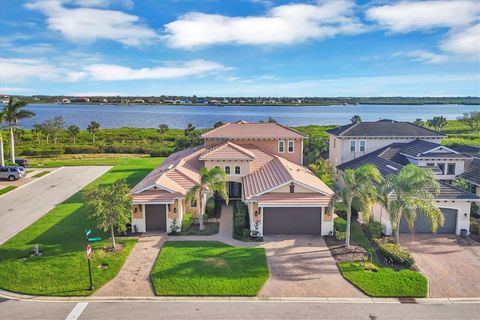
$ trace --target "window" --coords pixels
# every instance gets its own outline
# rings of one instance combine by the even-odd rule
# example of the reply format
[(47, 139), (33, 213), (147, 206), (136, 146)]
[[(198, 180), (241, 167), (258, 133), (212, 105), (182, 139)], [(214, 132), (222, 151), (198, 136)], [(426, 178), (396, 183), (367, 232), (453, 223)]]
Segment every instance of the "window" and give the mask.
[(236, 166), (235, 169), (235, 174), (240, 174), (240, 166)]
[(192, 208), (196, 208), (197, 206), (197, 201), (196, 200), (192, 200), (190, 204), (191, 209)]
[(360, 142), (359, 148), (360, 152), (364, 152), (366, 148), (366, 141), (363, 140), (361, 141)]
[(294, 140), (289, 140), (288, 143), (288, 151), (289, 153), (293, 153), (294, 151)]
[(350, 152), (355, 152), (356, 147), (356, 143), (355, 140), (351, 140), (350, 143)]
[(433, 163), (427, 163), (426, 165), (430, 167), (432, 167), (436, 165)]
[(278, 152), (280, 153), (284, 153), (285, 151), (285, 141), (283, 140), (279, 140), (278, 148)]
[(333, 138), (333, 147), (336, 148), (336, 138)]
[(446, 174), (445, 173), (445, 164), (443, 163), (438, 163), (437, 165), (441, 171), (442, 175)]
[(225, 172), (226, 174), (230, 174), (230, 166), (225, 166)]
[(454, 175), (455, 173), (455, 163), (449, 163), (447, 167), (447, 174), (450, 175)]

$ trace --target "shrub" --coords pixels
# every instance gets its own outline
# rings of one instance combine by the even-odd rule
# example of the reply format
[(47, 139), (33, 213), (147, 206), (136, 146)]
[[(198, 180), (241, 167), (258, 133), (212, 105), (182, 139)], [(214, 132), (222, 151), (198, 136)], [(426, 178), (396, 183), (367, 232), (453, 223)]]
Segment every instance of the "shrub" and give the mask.
[(380, 223), (376, 221), (372, 221), (367, 224), (367, 228), (372, 238), (377, 238), (381, 237), (383, 233), (383, 229), (381, 223)]
[(346, 238), (346, 232), (337, 231), (336, 229), (335, 234), (335, 238), (338, 240), (345, 240)]
[(60, 155), (64, 153), (64, 149), (62, 148), (41, 149), (31, 148), (26, 149), (22, 150), (20, 154), (24, 156), (33, 156), (48, 157), (52, 157)]
[(238, 239), (244, 238), (248, 237), (249, 233), (248, 218), (248, 211), (246, 205), (242, 202), (237, 202), (234, 206), (234, 216), (233, 220), (234, 228), (234, 237)]
[(207, 217), (207, 218), (211, 218), (215, 217), (215, 202), (214, 197), (212, 197), (208, 199), (206, 203), (205, 213)]
[(340, 217), (336, 217), (334, 220), (334, 225), (335, 231), (346, 232), (347, 223), (346, 220)]
[(377, 241), (379, 249), (383, 256), (387, 258), (392, 260), (396, 263), (402, 264), (408, 267), (412, 266), (415, 262), (415, 261), (411, 254), (406, 249), (395, 243), (382, 243), (382, 241)]
[(99, 147), (91, 145), (80, 145), (78, 146), (68, 146), (64, 147), (64, 153), (67, 154), (72, 154), (97, 153), (101, 153), (102, 151)]
[(470, 232), (475, 235), (480, 236), (480, 220), (474, 218), (470, 218)]
[(193, 222), (193, 217), (191, 213), (187, 213), (183, 216), (182, 223), (182, 231), (186, 231), (187, 230), (192, 226)]

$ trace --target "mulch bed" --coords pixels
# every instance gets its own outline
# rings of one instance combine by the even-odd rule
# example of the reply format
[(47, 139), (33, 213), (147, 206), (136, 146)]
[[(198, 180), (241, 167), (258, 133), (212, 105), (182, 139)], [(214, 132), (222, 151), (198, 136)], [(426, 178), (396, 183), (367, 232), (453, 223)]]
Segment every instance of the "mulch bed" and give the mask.
[(345, 246), (345, 242), (337, 240), (332, 236), (324, 237), (326, 243), (330, 250), (333, 257), (336, 262), (351, 261), (355, 261), (362, 260), (367, 257), (367, 251), (363, 248), (359, 246), (351, 244), (349, 249)]

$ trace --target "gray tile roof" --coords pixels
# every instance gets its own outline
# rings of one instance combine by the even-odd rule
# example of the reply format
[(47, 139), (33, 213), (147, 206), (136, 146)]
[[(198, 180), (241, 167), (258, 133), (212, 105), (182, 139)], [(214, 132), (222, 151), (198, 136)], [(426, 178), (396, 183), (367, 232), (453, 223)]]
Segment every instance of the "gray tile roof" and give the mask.
[(461, 153), (480, 159), (480, 146), (460, 145), (451, 145), (453, 146), (449, 146), (449, 148)]
[(399, 122), (391, 120), (382, 120), (375, 122), (361, 122), (359, 123), (346, 125), (325, 131), (333, 135), (341, 137), (420, 137), (436, 137), (441, 138), (445, 136), (444, 134), (407, 122)]
[(480, 159), (472, 159), (472, 160), (465, 163), (465, 170), (463, 174), (461, 176), (466, 180), (471, 183), (475, 185), (480, 186)]
[(453, 185), (442, 182), (440, 182), (439, 194), (434, 195), (436, 199), (443, 200), (453, 200), (457, 199), (468, 200), (476, 200), (480, 199), (480, 198), (473, 194), (469, 192), (454, 186)]

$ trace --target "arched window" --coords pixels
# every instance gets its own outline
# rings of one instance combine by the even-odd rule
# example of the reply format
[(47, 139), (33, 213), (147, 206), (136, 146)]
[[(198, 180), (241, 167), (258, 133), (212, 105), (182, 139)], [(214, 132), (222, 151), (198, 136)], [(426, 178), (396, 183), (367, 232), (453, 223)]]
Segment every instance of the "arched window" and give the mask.
[(240, 166), (236, 166), (235, 169), (235, 174), (240, 174)]
[(225, 168), (224, 169), (226, 174), (230, 174), (230, 166), (225, 166)]

